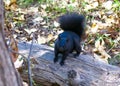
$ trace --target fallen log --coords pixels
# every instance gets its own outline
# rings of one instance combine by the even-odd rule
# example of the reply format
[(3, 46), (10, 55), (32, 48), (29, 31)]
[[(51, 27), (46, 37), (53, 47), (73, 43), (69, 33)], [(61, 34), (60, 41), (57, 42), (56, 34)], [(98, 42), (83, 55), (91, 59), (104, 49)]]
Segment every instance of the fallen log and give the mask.
[[(73, 56), (68, 56), (64, 66), (60, 66), (59, 63), (53, 63), (54, 54), (53, 50), (54, 52), (53, 48), (49, 47), (45, 45), (43, 45), (33, 44), (33, 46), (31, 56), (31, 63), (32, 63), (31, 67), (32, 73), (32, 77), (34, 82), (43, 86), (119, 86), (120, 84), (120, 68), (116, 66), (110, 65), (103, 62), (97, 60), (91, 56), (89, 55), (79, 55), (79, 57), (75, 58), (71, 57)], [(25, 55), (27, 55), (29, 52), (30, 44), (28, 43), (19, 43), (19, 52)], [(21, 75), (24, 81), (27, 81), (27, 74), (26, 70), (28, 69), (24, 69), (28, 66), (23, 66), (24, 70), (22, 70)]]

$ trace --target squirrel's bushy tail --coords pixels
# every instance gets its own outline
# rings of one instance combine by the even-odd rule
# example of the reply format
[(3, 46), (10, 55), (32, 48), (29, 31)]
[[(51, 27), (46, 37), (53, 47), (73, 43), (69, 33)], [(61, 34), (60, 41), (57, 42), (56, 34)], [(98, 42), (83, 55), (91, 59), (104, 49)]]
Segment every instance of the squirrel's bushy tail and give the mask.
[(80, 38), (82, 34), (83, 34), (85, 26), (85, 17), (84, 16), (77, 13), (67, 13), (67, 14), (60, 16), (59, 20), (60, 26), (64, 31), (70, 31), (74, 32), (80, 36)]

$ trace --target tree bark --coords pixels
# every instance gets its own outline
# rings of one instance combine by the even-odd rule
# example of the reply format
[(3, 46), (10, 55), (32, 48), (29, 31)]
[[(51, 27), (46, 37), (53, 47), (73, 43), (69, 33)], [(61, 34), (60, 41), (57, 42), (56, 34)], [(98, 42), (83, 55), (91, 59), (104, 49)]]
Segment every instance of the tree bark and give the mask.
[[(103, 62), (99, 61), (93, 57), (89, 55), (80, 55), (79, 57), (75, 58), (71, 57), (73, 56), (68, 56), (66, 60), (65, 59), (65, 64), (64, 66), (60, 66), (59, 63), (53, 63), (54, 53), (54, 52), (53, 48), (43, 45), (34, 44), (33, 47), (31, 55), (31, 60), (32, 66), (31, 66), (33, 81), (34, 81), (39, 84), (43, 86), (119, 86), (120, 84), (120, 68), (116, 66), (110, 65)], [(27, 56), (29, 52), (30, 44), (28, 43), (19, 43), (19, 49), (20, 53), (24, 54)], [(27, 80), (27, 75), (26, 70), (28, 70), (24, 68), (28, 67), (24, 65), (22, 68), (21, 75), (26, 82)]]
[(22, 81), (19, 75), (14, 66), (14, 64), (13, 64), (9, 54), (7, 46), (5, 42), (4, 33), (3, 28), (4, 30), (4, 17), (3, 13), (4, 11), (3, 2), (4, 1), (0, 0), (0, 86), (22, 86)]

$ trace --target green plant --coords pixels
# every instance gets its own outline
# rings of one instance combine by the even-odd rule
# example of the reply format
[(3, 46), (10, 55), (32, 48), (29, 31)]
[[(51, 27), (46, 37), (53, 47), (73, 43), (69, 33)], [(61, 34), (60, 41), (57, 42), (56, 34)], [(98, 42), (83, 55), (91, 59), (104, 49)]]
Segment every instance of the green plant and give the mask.
[(113, 57), (108, 59), (109, 64), (116, 65), (120, 64), (120, 53), (117, 54)]
[(114, 0), (113, 5), (113, 10), (116, 11), (120, 11), (120, 1), (118, 0)]
[(38, 1), (36, 0), (19, 0), (17, 1), (18, 5), (20, 5), (22, 7), (26, 7)]
[[(96, 39), (97, 40), (104, 40), (105, 42), (109, 42), (105, 44), (107, 44), (106, 46), (110, 49), (114, 47), (115, 45), (115, 41), (114, 40), (110, 38), (108, 34), (97, 34)], [(110, 44), (108, 44), (108, 43), (109, 43)]]

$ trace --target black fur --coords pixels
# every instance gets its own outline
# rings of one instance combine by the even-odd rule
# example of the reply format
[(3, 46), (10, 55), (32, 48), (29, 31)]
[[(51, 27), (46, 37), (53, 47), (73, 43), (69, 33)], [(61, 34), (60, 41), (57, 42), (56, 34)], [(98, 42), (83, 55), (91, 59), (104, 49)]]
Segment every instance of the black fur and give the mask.
[(55, 43), (55, 50), (54, 48), (55, 55), (54, 62), (57, 62), (59, 58), (58, 55), (60, 53), (62, 54), (62, 58), (60, 62), (60, 65), (64, 65), (64, 62), (69, 53), (72, 53), (74, 49), (76, 52), (75, 56), (78, 56), (80, 54), (81, 50), (80, 41), (81, 41), (81, 37), (84, 31), (85, 21), (85, 19), (83, 15), (80, 15), (76, 13), (68, 13), (70, 14), (66, 14), (62, 16), (61, 16), (59, 20), (60, 26), (64, 31), (63, 33), (59, 34), (59, 35)]

